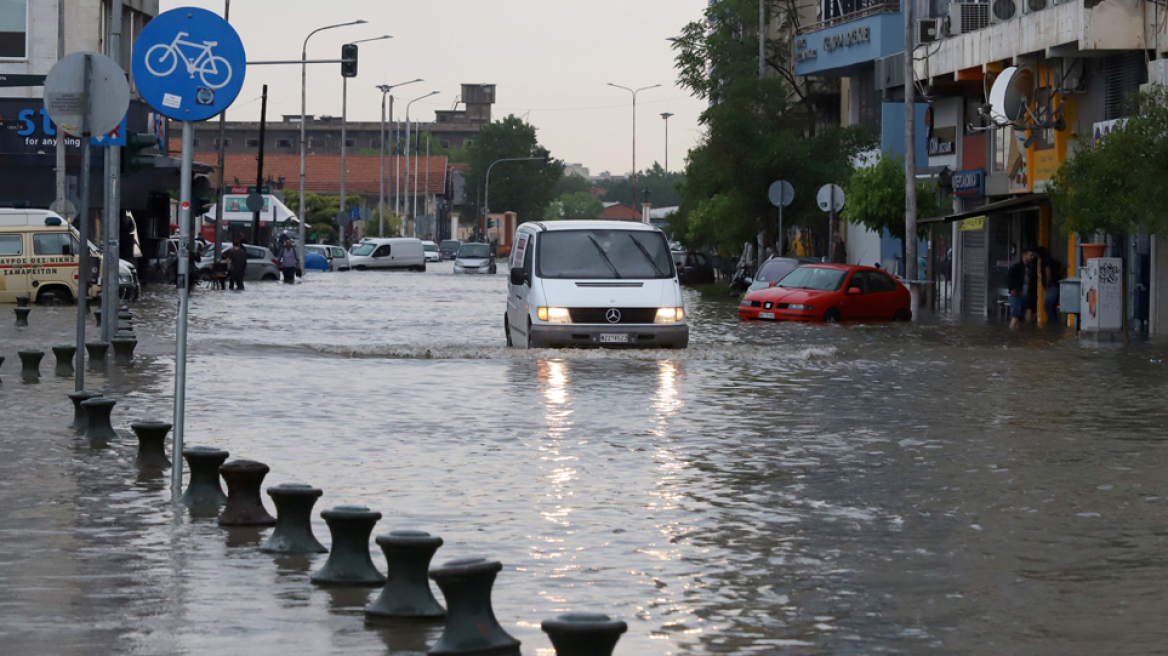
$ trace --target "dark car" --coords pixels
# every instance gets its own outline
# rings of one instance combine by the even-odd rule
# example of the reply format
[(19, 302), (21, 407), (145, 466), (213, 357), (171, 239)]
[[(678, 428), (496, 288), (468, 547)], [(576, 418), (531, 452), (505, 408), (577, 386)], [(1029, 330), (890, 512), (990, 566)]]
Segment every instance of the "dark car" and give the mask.
[(448, 240), (443, 240), (439, 246), (439, 252), (442, 260), (451, 260), (455, 259), (462, 245), (461, 240), (450, 239)]
[(679, 282), (684, 285), (710, 284), (715, 282), (715, 271), (709, 257), (699, 252), (674, 251), (672, 254), (675, 265), (677, 269)]

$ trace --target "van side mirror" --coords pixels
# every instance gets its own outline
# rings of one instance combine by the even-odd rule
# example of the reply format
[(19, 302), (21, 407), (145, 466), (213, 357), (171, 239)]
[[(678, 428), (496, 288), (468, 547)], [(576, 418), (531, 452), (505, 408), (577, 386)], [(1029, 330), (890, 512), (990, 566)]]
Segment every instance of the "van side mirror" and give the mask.
[(524, 269), (521, 267), (515, 267), (510, 270), (510, 280), (512, 285), (521, 286), (527, 282), (527, 278)]

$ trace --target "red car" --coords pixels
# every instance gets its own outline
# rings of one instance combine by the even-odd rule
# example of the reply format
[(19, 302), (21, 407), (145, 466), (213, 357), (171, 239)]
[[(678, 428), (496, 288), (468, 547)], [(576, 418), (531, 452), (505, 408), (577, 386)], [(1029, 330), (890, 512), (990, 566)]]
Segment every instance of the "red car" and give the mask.
[(842, 321), (877, 320), (907, 321), (911, 319), (910, 294), (906, 287), (882, 270), (867, 267), (831, 264), (810, 264), (799, 267), (769, 288), (748, 293), (739, 307), (739, 317), (744, 321), (761, 320), (836, 323)]

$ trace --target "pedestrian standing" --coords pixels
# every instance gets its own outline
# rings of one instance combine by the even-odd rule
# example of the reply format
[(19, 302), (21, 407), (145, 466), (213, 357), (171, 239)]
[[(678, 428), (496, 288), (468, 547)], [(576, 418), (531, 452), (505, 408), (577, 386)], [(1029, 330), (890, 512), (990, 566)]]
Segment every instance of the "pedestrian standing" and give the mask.
[(1053, 324), (1060, 321), (1060, 307), (1061, 297), (1060, 282), (1064, 274), (1062, 263), (1050, 255), (1046, 248), (1039, 247), (1037, 251), (1039, 269), (1045, 291), (1043, 302), (1048, 321)]
[(834, 235), (832, 253), (831, 259), (832, 263), (841, 264), (847, 264), (847, 253), (845, 243), (841, 235), (837, 233)]
[(285, 243), (279, 259), (280, 265), (283, 275), (283, 280), (285, 284), (294, 284), (296, 276), (300, 269), (300, 266), (296, 251), (290, 239)]
[(1007, 273), (1007, 285), (1009, 297), (1010, 319), (1010, 329), (1016, 329), (1023, 321), (1028, 322), (1033, 321), (1033, 314), (1037, 306), (1036, 265), (1035, 267), (1036, 254), (1032, 249), (1028, 248), (1023, 251), (1021, 260), (1010, 267)]
[(231, 290), (244, 291), (244, 279), (247, 263), (247, 255), (246, 250), (239, 240), (234, 240), (232, 249), (228, 251), (225, 255), (228, 265), (230, 286)]

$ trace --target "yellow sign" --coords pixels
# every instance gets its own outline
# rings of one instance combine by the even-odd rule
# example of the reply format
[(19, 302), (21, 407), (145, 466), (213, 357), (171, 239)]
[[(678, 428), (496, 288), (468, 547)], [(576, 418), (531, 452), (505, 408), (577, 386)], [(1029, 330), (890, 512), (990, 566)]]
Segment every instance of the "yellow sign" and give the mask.
[(984, 230), (986, 216), (979, 216), (977, 217), (973, 217), (959, 222), (959, 231), (973, 231)]
[(1031, 177), (1036, 186), (1045, 186), (1040, 184), (1048, 181), (1055, 173), (1060, 163), (1056, 149), (1052, 148), (1039, 150), (1035, 149), (1031, 150), (1032, 163), (1031, 170)]

